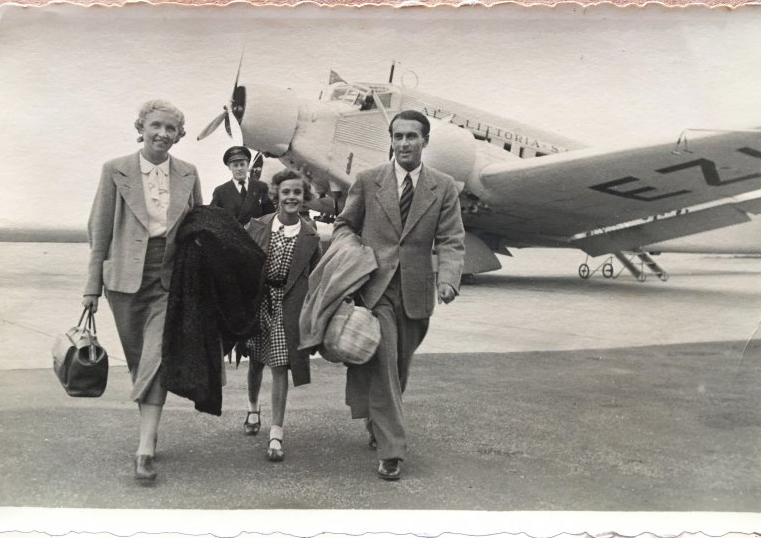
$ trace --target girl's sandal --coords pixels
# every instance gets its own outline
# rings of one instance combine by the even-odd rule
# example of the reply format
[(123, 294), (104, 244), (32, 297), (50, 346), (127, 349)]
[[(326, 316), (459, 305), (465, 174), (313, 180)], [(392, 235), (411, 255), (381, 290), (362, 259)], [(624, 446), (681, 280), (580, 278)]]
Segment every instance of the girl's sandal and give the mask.
[[(282, 446), (282, 439), (272, 438), (269, 441), (269, 446), (267, 452), (267, 456), (269, 461), (276, 462), (283, 461), (284, 457), (284, 452)], [(273, 442), (277, 443), (276, 447), (273, 447)]]
[[(257, 435), (260, 430), (261, 426), (261, 422), (260, 417), (261, 407), (256, 411), (251, 411), (247, 412), (247, 415), (243, 426), (245, 435)], [(250, 422), (249, 419), (252, 415), (256, 415), (256, 422)]]

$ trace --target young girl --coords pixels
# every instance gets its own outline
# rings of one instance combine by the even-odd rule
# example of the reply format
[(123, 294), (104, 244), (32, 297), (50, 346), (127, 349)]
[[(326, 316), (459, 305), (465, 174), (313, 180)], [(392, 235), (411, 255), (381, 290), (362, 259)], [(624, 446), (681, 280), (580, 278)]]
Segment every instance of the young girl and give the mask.
[(288, 388), (288, 370), (291, 370), (294, 386), (310, 383), (309, 356), (307, 351), (299, 351), (299, 314), (308, 289), (308, 276), (321, 258), (319, 237), (316, 231), (299, 213), (304, 203), (312, 198), (306, 177), (293, 170), (284, 170), (274, 175), (272, 182), (277, 191), (277, 212), (251, 220), (247, 227), (249, 234), (267, 254), (264, 276), (264, 295), (259, 311), (261, 334), (248, 340), (247, 345), (250, 358), (248, 376), (249, 409), (244, 425), (245, 434), (256, 435), (261, 425), (259, 396), (265, 364), (270, 366), (272, 374), (272, 419), (267, 454), (269, 461), (282, 461), (284, 457), (283, 446), (283, 427)]

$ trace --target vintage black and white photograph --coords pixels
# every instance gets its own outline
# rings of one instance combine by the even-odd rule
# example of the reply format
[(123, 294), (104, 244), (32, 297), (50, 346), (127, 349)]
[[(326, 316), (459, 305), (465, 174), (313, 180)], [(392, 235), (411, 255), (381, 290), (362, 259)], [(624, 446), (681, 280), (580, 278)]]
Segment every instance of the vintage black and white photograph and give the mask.
[[(128, 5), (116, 8), (55, 5), (42, 8), (0, 7), (0, 317), (0, 515), (6, 532), (105, 531), (117, 517), (124, 532), (277, 533), (299, 536), (343, 532), (488, 534), (533, 531), (532, 536), (599, 532), (713, 535), (759, 531), (761, 499), (761, 45), (759, 9), (559, 7), (293, 8)], [(606, 523), (570, 523), (586, 513)]]

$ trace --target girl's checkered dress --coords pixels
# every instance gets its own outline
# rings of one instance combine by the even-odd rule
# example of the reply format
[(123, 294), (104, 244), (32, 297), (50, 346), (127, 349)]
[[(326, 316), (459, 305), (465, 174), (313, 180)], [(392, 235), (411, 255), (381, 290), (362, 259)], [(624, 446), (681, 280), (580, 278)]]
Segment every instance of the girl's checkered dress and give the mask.
[(285, 237), (282, 225), (279, 230), (271, 232), (270, 247), (265, 270), (266, 274), (265, 293), (259, 311), (261, 330), (261, 334), (249, 339), (247, 343), (250, 353), (250, 357), (271, 367), (289, 365), (288, 352), (284, 326), (283, 309), (284, 288), (292, 260), (297, 236)]

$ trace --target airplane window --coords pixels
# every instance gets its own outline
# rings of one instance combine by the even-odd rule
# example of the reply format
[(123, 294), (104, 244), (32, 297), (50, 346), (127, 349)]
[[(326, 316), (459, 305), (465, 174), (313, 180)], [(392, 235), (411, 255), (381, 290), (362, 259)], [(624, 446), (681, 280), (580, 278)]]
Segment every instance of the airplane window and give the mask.
[(391, 107), (391, 100), (392, 94), (390, 93), (383, 93), (381, 94), (377, 94), (376, 97), (378, 97), (380, 101), (385, 108), (387, 108)]
[(372, 95), (368, 94), (363, 97), (359, 95), (358, 100), (362, 102), (360, 102), (360, 111), (372, 110), (376, 108), (376, 105)]
[(354, 104), (359, 96), (359, 92), (352, 88), (336, 88), (332, 95), (331, 100), (336, 101), (343, 101), (348, 102)]

